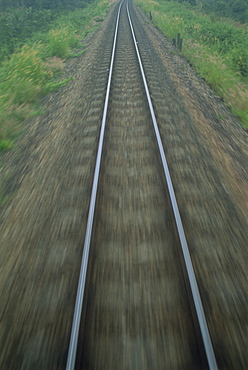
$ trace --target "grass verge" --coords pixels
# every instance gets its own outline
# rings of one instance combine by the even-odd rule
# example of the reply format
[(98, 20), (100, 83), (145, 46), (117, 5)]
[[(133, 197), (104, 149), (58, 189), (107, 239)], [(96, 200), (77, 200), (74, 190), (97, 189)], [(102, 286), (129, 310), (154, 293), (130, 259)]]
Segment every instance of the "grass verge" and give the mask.
[(243, 126), (248, 128), (248, 29), (247, 25), (235, 24), (229, 20), (211, 20), (210, 17), (199, 12), (197, 8), (175, 2), (160, 0), (156, 1), (150, 0), (135, 0), (135, 3), (149, 16), (151, 11), (153, 22), (171, 41), (179, 32), (183, 41), (183, 45), (182, 54), (189, 60), (196, 70), (210, 85), (225, 102), (239, 119)]
[(43, 33), (39, 32), (33, 35), (31, 39), (27, 40), (27, 43), (17, 50), (4, 61), (0, 66), (0, 151), (11, 149), (14, 143), (15, 137), (22, 128), (22, 122), (27, 118), (37, 113), (35, 105), (40, 97), (65, 85), (69, 80), (57, 81), (56, 78), (63, 68), (65, 60), (70, 57), (74, 57), (82, 54), (84, 50), (78, 53), (72, 52), (82, 46), (81, 40), (90, 32), (97, 28), (105, 13), (109, 7), (109, 1), (96, 1), (85, 8), (76, 10), (63, 15), (50, 24), (50, 31)]

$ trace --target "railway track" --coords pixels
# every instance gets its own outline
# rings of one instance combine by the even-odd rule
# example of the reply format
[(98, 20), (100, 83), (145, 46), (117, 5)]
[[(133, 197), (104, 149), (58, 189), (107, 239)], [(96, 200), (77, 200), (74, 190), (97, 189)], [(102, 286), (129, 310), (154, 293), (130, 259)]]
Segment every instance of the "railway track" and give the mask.
[(106, 96), (88, 219), (80, 277), (69, 351), (66, 369), (195, 369), (204, 368), (217, 369), (216, 362), (208, 330), (180, 217), (160, 136), (137, 45), (139, 41), (135, 37), (135, 27), (132, 23), (132, 3), (129, 11), (127, 1), (122, 1), (117, 10), (116, 23)]

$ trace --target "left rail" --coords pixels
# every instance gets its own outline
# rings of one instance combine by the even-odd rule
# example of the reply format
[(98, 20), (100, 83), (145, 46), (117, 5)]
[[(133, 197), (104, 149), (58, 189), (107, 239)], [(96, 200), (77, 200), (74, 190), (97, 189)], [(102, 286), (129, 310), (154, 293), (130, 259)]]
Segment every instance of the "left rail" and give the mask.
[(119, 6), (116, 23), (110, 66), (105, 100), (99, 142), (96, 162), (93, 181), (89, 210), (87, 225), (86, 230), (82, 260), (75, 306), (72, 327), (67, 360), (66, 370), (73, 370), (75, 366), (78, 339), (82, 310), (83, 301), (85, 286), (89, 254), (90, 245), (95, 209), (96, 200), (102, 153), (103, 143), (106, 123), (106, 119), (109, 100), (110, 89), (115, 53), (121, 7), (124, 1), (122, 0)]

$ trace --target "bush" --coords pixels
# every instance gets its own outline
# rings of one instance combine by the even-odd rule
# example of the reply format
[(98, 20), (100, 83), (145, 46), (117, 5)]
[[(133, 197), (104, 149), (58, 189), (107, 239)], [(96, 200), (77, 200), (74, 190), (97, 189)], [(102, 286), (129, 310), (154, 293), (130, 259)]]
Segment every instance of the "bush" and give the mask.
[(36, 45), (33, 47), (25, 45), (19, 52), (12, 54), (11, 58), (3, 63), (1, 72), (2, 80), (1, 87), (5, 94), (6, 99), (11, 99), (15, 103), (21, 104), (25, 102), (31, 102), (36, 99), (41, 87), (48, 78), (51, 77), (51, 73), (39, 55), (41, 48)]
[(248, 51), (243, 49), (235, 49), (232, 54), (232, 59), (235, 69), (244, 77), (248, 77)]
[(75, 35), (75, 31), (71, 29), (71, 28), (67, 26), (68, 27), (63, 27), (49, 31), (48, 36), (49, 43), (51, 56), (55, 56), (61, 58), (66, 58), (68, 57), (70, 52), (70, 48), (75, 48), (79, 46), (80, 42), (79, 38)]
[(66, 58), (69, 54), (69, 41), (67, 35), (67, 30), (66, 28), (64, 29), (57, 29), (49, 31), (48, 36), (50, 51), (52, 56), (56, 56), (60, 58)]

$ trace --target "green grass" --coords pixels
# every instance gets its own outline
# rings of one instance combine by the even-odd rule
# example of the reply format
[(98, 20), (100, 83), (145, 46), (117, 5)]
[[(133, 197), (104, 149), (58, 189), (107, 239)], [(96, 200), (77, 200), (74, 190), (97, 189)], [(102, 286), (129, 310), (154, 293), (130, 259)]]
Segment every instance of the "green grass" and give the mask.
[(12, 149), (15, 135), (20, 131), (20, 126), (23, 121), (37, 112), (36, 104), (40, 97), (65, 85), (69, 79), (57, 82), (56, 77), (63, 68), (65, 60), (70, 57), (75, 57), (85, 52), (85, 49), (79, 52), (74, 51), (83, 46), (81, 40), (90, 32), (99, 27), (100, 21), (109, 7), (108, 1), (96, 1), (85, 8), (76, 10), (63, 15), (50, 24), (50, 30), (47, 32), (39, 32), (33, 35), (27, 43), (10, 55), (0, 66), (0, 151)]
[(171, 40), (175, 38), (179, 32), (183, 41), (183, 48), (182, 53), (191, 63), (199, 74), (206, 79), (206, 80), (238, 117), (244, 126), (248, 128), (248, 26), (235, 24), (230, 21), (221, 19), (212, 21), (210, 17), (199, 12), (196, 7), (191, 7), (185, 4), (169, 1), (160, 0), (156, 1), (150, 0), (136, 0), (136, 4), (148, 15), (152, 11), (153, 23)]

